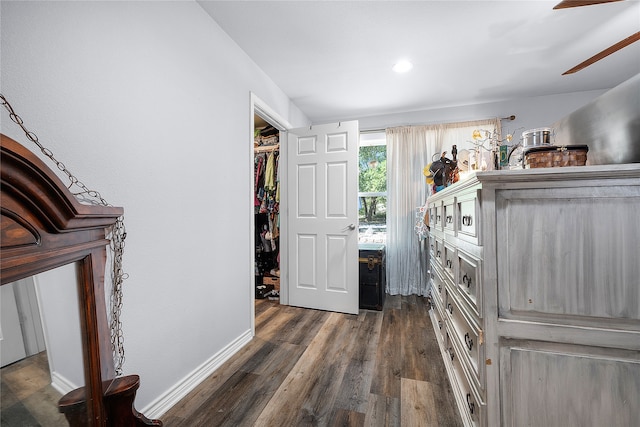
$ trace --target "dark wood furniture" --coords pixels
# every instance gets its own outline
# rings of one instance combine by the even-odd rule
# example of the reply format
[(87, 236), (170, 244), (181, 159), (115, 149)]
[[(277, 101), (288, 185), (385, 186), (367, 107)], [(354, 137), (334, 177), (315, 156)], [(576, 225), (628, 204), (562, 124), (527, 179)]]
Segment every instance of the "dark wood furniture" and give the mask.
[(82, 338), (85, 386), (69, 393), (60, 400), (59, 408), (72, 426), (138, 426), (145, 425), (162, 426), (162, 421), (148, 419), (132, 408), (140, 377), (135, 375), (116, 378), (111, 347), (105, 300), (104, 283), (107, 243), (104, 232), (124, 213), (122, 208), (81, 204), (54, 173), (35, 155), (20, 144), (1, 134), (1, 182), (0, 273), (2, 285), (70, 263), (76, 263), (80, 279), (77, 285)]
[(366, 309), (382, 310), (383, 309), (386, 292), (386, 267), (385, 244), (359, 244), (359, 308)]

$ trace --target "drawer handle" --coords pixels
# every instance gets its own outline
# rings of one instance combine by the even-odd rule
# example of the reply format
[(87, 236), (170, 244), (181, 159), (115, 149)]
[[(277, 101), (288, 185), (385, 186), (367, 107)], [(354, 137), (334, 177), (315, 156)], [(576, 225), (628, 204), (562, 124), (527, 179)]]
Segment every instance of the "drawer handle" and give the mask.
[(441, 252), (439, 249), (436, 253), (436, 257), (440, 258), (441, 256)]
[(442, 290), (442, 285), (440, 284), (438, 284), (438, 290), (441, 294)]
[(432, 243), (430, 246), (432, 251), (433, 249), (434, 251), (434, 246)]
[(473, 222), (472, 216), (468, 215), (466, 215), (462, 217), (462, 224), (466, 226), (471, 226)]
[(451, 315), (453, 314), (453, 308), (451, 303), (448, 303), (447, 306), (447, 308)]
[(453, 217), (450, 215), (446, 217), (446, 222), (449, 224), (453, 223)]
[(441, 217), (440, 215), (436, 215), (436, 222), (440, 222), (441, 221)]
[(469, 333), (465, 333), (464, 339), (469, 351), (471, 351), (473, 347), (473, 341), (470, 337)]
[(471, 286), (472, 280), (471, 276), (469, 276), (465, 273), (463, 277), (463, 283), (467, 285), (468, 289)]
[(473, 414), (474, 412), (475, 406), (474, 402), (472, 402), (470, 401), (471, 397), (471, 393), (467, 393), (466, 398), (470, 413)]
[(455, 360), (454, 359), (454, 353), (452, 348), (451, 347), (448, 349), (449, 355), (450, 353), (451, 361)]
[(442, 329), (442, 321), (438, 321), (438, 325), (439, 329)]
[(452, 268), (452, 262), (449, 258), (447, 261), (446, 259), (446, 265), (448, 268)]

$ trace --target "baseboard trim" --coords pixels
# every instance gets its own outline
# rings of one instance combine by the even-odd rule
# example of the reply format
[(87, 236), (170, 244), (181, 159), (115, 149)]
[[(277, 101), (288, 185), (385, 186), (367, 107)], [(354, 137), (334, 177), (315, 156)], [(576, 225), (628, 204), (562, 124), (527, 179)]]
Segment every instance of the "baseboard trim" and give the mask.
[(56, 372), (51, 372), (51, 386), (63, 396), (79, 387), (65, 377)]
[(251, 329), (245, 332), (220, 351), (194, 370), (155, 400), (145, 407), (138, 410), (148, 418), (153, 419), (158, 419), (216, 370), (226, 361), (248, 343), (252, 340), (253, 335)]

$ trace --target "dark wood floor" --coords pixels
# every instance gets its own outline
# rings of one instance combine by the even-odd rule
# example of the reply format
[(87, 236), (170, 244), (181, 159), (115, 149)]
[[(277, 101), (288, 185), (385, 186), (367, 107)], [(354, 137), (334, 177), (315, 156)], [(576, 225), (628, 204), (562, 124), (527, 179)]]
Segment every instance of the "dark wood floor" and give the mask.
[(356, 316), (283, 306), (267, 299), (256, 302), (256, 337), (161, 418), (166, 427), (237, 426), (457, 426), (461, 424), (428, 314), (428, 306), (425, 298), (414, 296), (388, 296), (383, 312), (362, 310)]
[[(363, 310), (356, 316), (283, 306), (268, 300), (256, 300), (256, 338), (162, 417), (166, 427), (233, 426), (461, 426), (428, 315), (428, 307), (423, 297), (388, 296), (383, 312)], [(55, 405), (60, 396), (51, 388), (45, 352), (2, 369), (2, 421), (1, 426), (59, 426), (67, 424)]]

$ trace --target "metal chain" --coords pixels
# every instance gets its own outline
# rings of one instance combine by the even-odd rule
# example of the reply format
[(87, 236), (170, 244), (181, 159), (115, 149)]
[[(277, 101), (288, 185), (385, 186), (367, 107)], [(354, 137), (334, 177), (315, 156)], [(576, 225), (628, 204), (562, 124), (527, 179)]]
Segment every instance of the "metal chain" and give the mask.
[(122, 288), (123, 282), (130, 276), (122, 270), (126, 234), (126, 230), (124, 222), (124, 216), (120, 216), (111, 228), (109, 235), (107, 237), (110, 241), (110, 245), (112, 253), (112, 270), (111, 274), (112, 282), (112, 291), (110, 297), (110, 307), (111, 319), (110, 324), (111, 342), (116, 376), (121, 376), (123, 373), (123, 366), (125, 358), (124, 345), (124, 337), (122, 332), (121, 313), (123, 302), (123, 292)]
[[(121, 314), (123, 298), (122, 283), (129, 275), (123, 272), (122, 265), (126, 234), (126, 230), (123, 215), (116, 219), (115, 224), (108, 229), (106, 238), (110, 241), (110, 248), (112, 252), (111, 272), (112, 290), (110, 297), (110, 327), (112, 351), (116, 376), (121, 376), (123, 372), (122, 367), (125, 359), (124, 350), (124, 340), (120, 318)], [(21, 127), (27, 138), (37, 146), (43, 154), (53, 162), (59, 170), (67, 176), (70, 182), (68, 189), (80, 200), (89, 202), (95, 205), (112, 206), (96, 191), (90, 189), (73, 175), (62, 162), (56, 159), (52, 151), (41, 144), (36, 134), (26, 128), (23, 120), (14, 110), (3, 94), (0, 94), (2, 104), (8, 112), (12, 121)], [(78, 187), (80, 191), (73, 193), (73, 186)]]

